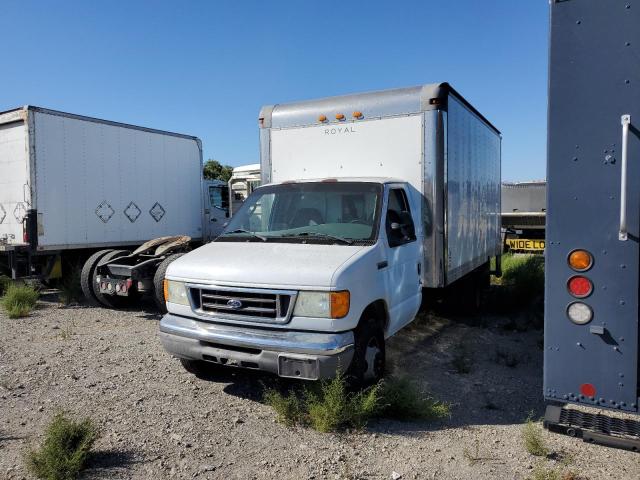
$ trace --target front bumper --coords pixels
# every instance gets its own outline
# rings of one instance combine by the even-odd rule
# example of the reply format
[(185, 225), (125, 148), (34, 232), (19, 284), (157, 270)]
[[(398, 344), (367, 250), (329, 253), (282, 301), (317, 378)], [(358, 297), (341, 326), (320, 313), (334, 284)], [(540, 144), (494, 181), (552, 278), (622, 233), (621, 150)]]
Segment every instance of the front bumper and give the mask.
[(353, 356), (354, 332), (330, 333), (295, 331), (241, 327), (202, 321), (167, 313), (160, 322), (160, 339), (165, 349), (174, 356), (182, 358), (208, 361), (225, 365), (268, 371), (280, 376), (312, 380), (333, 377), (338, 369), (345, 370), (350, 364)]

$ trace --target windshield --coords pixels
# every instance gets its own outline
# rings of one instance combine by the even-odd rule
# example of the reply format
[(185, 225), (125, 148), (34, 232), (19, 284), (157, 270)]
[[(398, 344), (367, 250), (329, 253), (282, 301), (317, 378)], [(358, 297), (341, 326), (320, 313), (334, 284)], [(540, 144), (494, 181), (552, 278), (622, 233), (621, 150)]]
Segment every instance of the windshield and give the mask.
[(307, 182), (282, 184), (262, 187), (253, 192), (240, 209), (232, 218), (219, 240), (224, 241), (240, 240), (305, 242), (310, 240), (316, 242), (349, 244), (356, 243), (373, 243), (377, 235), (377, 229), (382, 193), (382, 185), (374, 183), (356, 182), (339, 182)]

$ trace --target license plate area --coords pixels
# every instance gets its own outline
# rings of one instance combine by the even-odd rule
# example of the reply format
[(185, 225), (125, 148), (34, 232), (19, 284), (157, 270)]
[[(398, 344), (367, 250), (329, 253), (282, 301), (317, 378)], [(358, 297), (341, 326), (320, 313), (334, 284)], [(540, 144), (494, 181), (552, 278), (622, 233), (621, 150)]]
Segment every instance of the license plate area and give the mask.
[(300, 356), (284, 355), (280, 354), (278, 358), (278, 374), (282, 377), (315, 380), (319, 379), (319, 362), (317, 358), (313, 358)]

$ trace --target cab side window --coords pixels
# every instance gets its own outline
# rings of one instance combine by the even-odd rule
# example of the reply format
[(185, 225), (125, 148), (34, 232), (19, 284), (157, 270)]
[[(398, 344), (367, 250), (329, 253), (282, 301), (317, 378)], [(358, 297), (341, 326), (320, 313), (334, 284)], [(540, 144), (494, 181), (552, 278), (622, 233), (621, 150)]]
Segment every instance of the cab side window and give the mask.
[(394, 188), (389, 191), (386, 219), (386, 231), (389, 244), (392, 248), (409, 243), (416, 240), (415, 232), (415, 228), (411, 214), (409, 204), (405, 190), (401, 188)]
[(209, 189), (210, 205), (217, 208), (224, 210), (228, 210), (228, 192), (226, 187), (222, 187), (210, 186)]

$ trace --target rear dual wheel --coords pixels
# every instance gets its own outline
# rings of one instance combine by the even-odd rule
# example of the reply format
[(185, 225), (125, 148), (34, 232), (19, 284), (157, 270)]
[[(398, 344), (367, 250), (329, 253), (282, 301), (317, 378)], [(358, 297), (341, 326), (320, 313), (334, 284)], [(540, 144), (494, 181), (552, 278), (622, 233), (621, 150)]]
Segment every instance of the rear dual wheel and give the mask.
[(93, 254), (87, 259), (82, 268), (80, 281), (82, 290), (86, 300), (91, 306), (99, 306), (101, 305), (96, 296), (94, 289), (95, 275), (95, 271), (99, 261), (106, 255), (114, 250), (108, 249), (104, 250), (101, 250)]

